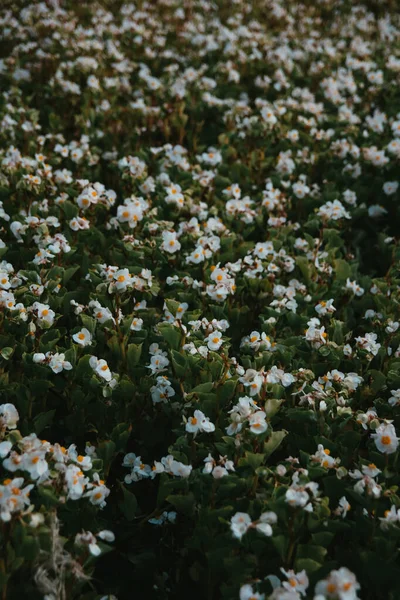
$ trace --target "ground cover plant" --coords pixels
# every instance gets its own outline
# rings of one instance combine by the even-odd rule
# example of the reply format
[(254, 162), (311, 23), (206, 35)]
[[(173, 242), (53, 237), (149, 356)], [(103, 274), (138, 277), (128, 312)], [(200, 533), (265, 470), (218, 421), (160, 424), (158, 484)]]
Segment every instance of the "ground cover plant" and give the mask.
[(400, 24), (396, 1), (177, 0), (87, 1), (3, 2), (0, 13), (0, 589), (1, 599), (89, 600), (130, 598), (225, 600), (397, 600), (400, 596), (400, 502), (399, 487), (400, 365), (399, 292)]

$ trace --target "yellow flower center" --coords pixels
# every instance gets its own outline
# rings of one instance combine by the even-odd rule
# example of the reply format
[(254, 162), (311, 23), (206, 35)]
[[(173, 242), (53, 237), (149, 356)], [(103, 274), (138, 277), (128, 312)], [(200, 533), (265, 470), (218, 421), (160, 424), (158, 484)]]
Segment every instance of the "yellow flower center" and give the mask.
[(352, 587), (352, 583), (350, 582), (346, 582), (343, 586), (344, 591), (348, 591)]

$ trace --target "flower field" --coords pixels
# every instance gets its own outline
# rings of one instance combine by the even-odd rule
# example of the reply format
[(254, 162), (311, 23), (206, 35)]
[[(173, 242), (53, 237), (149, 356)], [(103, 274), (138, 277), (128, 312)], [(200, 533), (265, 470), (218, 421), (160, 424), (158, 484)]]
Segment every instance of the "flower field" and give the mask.
[(400, 596), (400, 245), (400, 12), (392, 0), (183, 0), (23, 1), (0, 4), (0, 600), (180, 600), (398, 600)]

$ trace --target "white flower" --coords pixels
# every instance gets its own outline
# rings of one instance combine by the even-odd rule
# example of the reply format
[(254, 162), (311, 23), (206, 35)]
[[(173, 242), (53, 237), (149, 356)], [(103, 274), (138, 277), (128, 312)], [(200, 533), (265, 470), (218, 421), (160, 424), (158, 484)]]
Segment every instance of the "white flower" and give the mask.
[(16, 408), (13, 404), (9, 403), (4, 404), (0, 405), (0, 410), (1, 420), (5, 426), (9, 429), (16, 429), (19, 418), (19, 414)]
[(79, 455), (76, 449), (75, 443), (68, 448), (67, 455), (71, 461), (76, 462), (79, 467), (84, 471), (91, 470), (93, 466), (91, 458), (89, 455)]
[(292, 485), (286, 490), (285, 498), (289, 505), (293, 507), (301, 507), (308, 512), (313, 512), (313, 507), (311, 501), (314, 498), (318, 496), (318, 484), (314, 482), (308, 482), (302, 485), (299, 481), (299, 474), (296, 470), (292, 477)]
[(115, 536), (113, 532), (109, 530), (103, 530), (97, 533), (97, 537), (98, 537), (104, 541), (111, 543), (115, 541)]
[(268, 426), (266, 419), (266, 413), (263, 411), (258, 411), (250, 415), (249, 419), (250, 431), (255, 434), (259, 435), (263, 433), (267, 430)]
[(358, 598), (357, 591), (361, 588), (354, 574), (345, 567), (343, 567), (338, 570), (332, 571), (326, 579), (317, 583), (315, 590), (315, 594), (322, 594), (324, 598), (337, 598), (337, 600), (355, 600)]
[(82, 347), (85, 347), (92, 344), (92, 337), (90, 333), (86, 328), (82, 328), (81, 330), (72, 336), (73, 340), (79, 345)]
[(315, 309), (318, 315), (322, 315), (331, 314), (337, 309), (333, 306), (334, 299), (331, 299), (327, 301), (320, 301), (315, 307)]
[(350, 214), (346, 210), (343, 205), (338, 199), (333, 201), (329, 201), (325, 204), (320, 207), (317, 213), (320, 216), (327, 219), (337, 220), (343, 218), (351, 219)]
[(63, 370), (71, 370), (72, 368), (72, 364), (68, 361), (65, 360), (65, 355), (62, 353), (56, 353), (50, 357), (50, 360), (49, 365), (53, 372), (55, 373), (59, 373)]
[(302, 595), (306, 595), (306, 593), (309, 583), (309, 581), (305, 569), (300, 572), (296, 573), (292, 570), (286, 571), (281, 567), (281, 571), (287, 578), (289, 580), (282, 583), (282, 587), (292, 592), (296, 592)]
[(35, 452), (24, 453), (21, 460), (20, 469), (28, 472), (32, 480), (38, 479), (48, 472), (48, 464), (45, 458), (45, 451), (33, 451)]
[(399, 183), (394, 181), (388, 181), (390, 182), (385, 182), (383, 186), (383, 190), (386, 195), (391, 195), (395, 194), (399, 186)]
[(141, 331), (142, 329), (143, 323), (143, 319), (135, 317), (134, 317), (130, 326), (130, 329), (133, 331)]
[(394, 505), (392, 505), (390, 510), (386, 510), (384, 514), (384, 517), (380, 517), (381, 525), (381, 529), (385, 530), (389, 529), (390, 526), (400, 522), (400, 509), (399, 509)]
[(211, 147), (209, 149), (208, 147), (208, 152), (203, 152), (200, 156), (196, 156), (198, 160), (214, 166), (218, 164), (222, 161), (222, 157), (221, 153), (215, 148)]
[(301, 199), (305, 197), (305, 196), (309, 194), (310, 190), (309, 186), (307, 186), (304, 182), (300, 181), (294, 183), (292, 187), (293, 192), (296, 197)]
[(220, 331), (214, 331), (207, 336), (204, 341), (207, 342), (207, 345), (209, 349), (214, 351), (219, 349), (223, 343), (222, 339), (222, 335)]
[(38, 527), (44, 523), (45, 519), (44, 515), (40, 513), (34, 513), (30, 515), (30, 521), (29, 523), (30, 527), (34, 528)]
[(169, 398), (175, 395), (175, 390), (171, 385), (167, 377), (163, 376), (157, 376), (157, 385), (151, 387), (150, 391), (152, 396), (152, 400), (154, 404), (161, 402), (166, 402), (168, 398)]
[(274, 365), (268, 373), (266, 378), (266, 382), (275, 384), (278, 383), (285, 387), (289, 387), (295, 380), (294, 376), (289, 373), (285, 373), (283, 370), (278, 368)]
[(389, 398), (388, 402), (391, 406), (395, 406), (400, 404), (400, 389), (396, 389), (398, 390), (391, 390), (391, 392), (392, 396)]
[(0, 458), (5, 458), (10, 452), (12, 447), (12, 443), (8, 441), (4, 441), (0, 442)]
[(376, 343), (377, 338), (377, 334), (373, 333), (366, 333), (364, 337), (359, 336), (354, 340), (357, 342), (358, 346), (370, 353), (374, 356), (376, 356), (381, 346), (377, 341)]
[(250, 584), (246, 584), (242, 586), (241, 586), (240, 590), (239, 595), (240, 600), (264, 600), (265, 596), (265, 595), (254, 591), (252, 586)]
[(252, 524), (252, 521), (250, 517), (247, 513), (237, 512), (231, 519), (230, 527), (234, 537), (241, 539), (242, 537), (248, 530)]
[(55, 312), (50, 309), (49, 305), (40, 303), (35, 301), (32, 306), (33, 310), (37, 312), (38, 323), (40, 327), (44, 322), (48, 325), (52, 325), (54, 321), (55, 316)]
[(313, 318), (308, 321), (308, 328), (305, 332), (305, 339), (310, 342), (313, 347), (317, 349), (323, 345), (327, 343), (327, 334), (325, 331), (325, 327), (320, 327), (320, 322), (318, 318)]
[(353, 351), (351, 346), (349, 345), (351, 344), (345, 344), (343, 347), (343, 354), (348, 357), (352, 355)]
[(104, 359), (99, 359), (95, 356), (91, 356), (90, 361), (89, 359), (89, 364), (92, 368), (100, 377), (106, 381), (111, 381), (112, 375), (107, 363)]
[(265, 122), (270, 125), (274, 125), (277, 123), (277, 119), (272, 110), (268, 107), (264, 106), (261, 111), (261, 114)]
[(379, 426), (371, 436), (374, 440), (376, 446), (379, 451), (386, 454), (390, 454), (395, 453), (397, 449), (399, 444), (399, 439), (396, 435), (396, 431), (394, 427), (391, 423), (384, 423)]
[(364, 289), (358, 285), (356, 281), (352, 281), (348, 278), (347, 277), (346, 284), (346, 289), (348, 289), (352, 291), (356, 296), (362, 296), (364, 293)]
[(273, 532), (271, 525), (277, 523), (277, 516), (275, 512), (270, 511), (262, 514), (258, 520), (255, 524), (256, 530), (268, 537), (272, 536)]
[(398, 321), (394, 321), (390, 319), (389, 319), (385, 328), (385, 332), (389, 334), (394, 333), (397, 331), (400, 325)]
[(355, 391), (363, 381), (363, 378), (355, 373), (351, 372), (346, 374), (343, 380), (343, 385), (350, 391)]
[(181, 246), (180, 242), (177, 240), (177, 236), (176, 232), (164, 231), (163, 230), (162, 235), (163, 241), (161, 247), (163, 251), (173, 254), (180, 250)]
[(318, 448), (316, 453), (310, 457), (313, 462), (317, 462), (322, 466), (329, 469), (335, 467), (338, 461), (330, 456), (330, 450), (325, 448), (322, 444), (318, 444)]
[(211, 422), (209, 418), (205, 416), (203, 412), (199, 410), (194, 410), (194, 416), (189, 418), (186, 424), (185, 428), (187, 432), (196, 434), (199, 432), (203, 432), (210, 433), (215, 431), (215, 425)]
[(97, 557), (101, 554), (101, 550), (97, 543), (96, 537), (90, 532), (83, 532), (75, 535), (75, 544), (78, 546), (86, 546), (89, 550), (90, 554)]
[(113, 280), (112, 284), (119, 292), (125, 291), (128, 287), (132, 285), (132, 281), (133, 279), (131, 274), (130, 274), (128, 269), (118, 269), (113, 275)]
[(343, 519), (344, 518), (346, 517), (347, 513), (351, 508), (351, 506), (345, 496), (342, 496), (339, 501), (339, 504), (337, 508), (334, 512), (337, 515), (341, 515)]
[(152, 356), (151, 355), (150, 363), (151, 364), (146, 366), (151, 370), (153, 374), (158, 372), (162, 370), (167, 366), (169, 365), (169, 359), (165, 356), (162, 354), (156, 354)]
[(83, 495), (89, 498), (90, 503), (101, 508), (103, 508), (106, 504), (105, 500), (108, 496), (110, 494), (110, 490), (103, 484), (95, 485), (91, 489)]
[(242, 382), (245, 387), (249, 389), (250, 396), (254, 396), (259, 393), (264, 382), (264, 376), (259, 373), (253, 369), (247, 369), (245, 375), (239, 378), (239, 381)]

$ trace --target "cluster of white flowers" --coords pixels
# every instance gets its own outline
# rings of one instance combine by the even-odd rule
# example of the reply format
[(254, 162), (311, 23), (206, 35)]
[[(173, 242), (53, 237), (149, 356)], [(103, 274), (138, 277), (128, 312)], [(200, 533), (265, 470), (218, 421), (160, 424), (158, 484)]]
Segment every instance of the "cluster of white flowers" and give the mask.
[[(0, 520), (12, 523), (25, 516), (40, 525), (36, 487), (51, 494), (60, 506), (76, 500), (102, 508), (111, 492), (100, 476), (100, 458), (88, 447), (82, 456), (77, 450), (84, 434), (97, 446), (109, 443), (110, 455), (103, 461), (105, 476), (123, 461), (126, 486), (135, 483), (143, 522), (161, 526), (176, 521), (180, 502), (195, 500), (192, 532), (197, 535), (204, 502), (211, 513), (232, 504), (231, 533), (240, 540), (251, 528), (266, 536), (290, 537), (288, 556), (278, 556), (287, 567), (268, 577), (259, 588), (272, 584), (271, 600), (294, 600), (310, 596), (308, 575), (296, 562), (297, 545), (306, 545), (320, 525), (359, 528), (358, 516), (374, 519), (371, 553), (377, 530), (391, 536), (400, 522), (397, 467), (400, 400), (399, 237), (395, 226), (399, 208), (400, 115), (398, 102), (400, 25), (391, 0), (376, 2), (205, 0), (84, 4), (52, 0), (0, 7), (2, 46), (0, 108), (0, 390), (5, 403), (0, 406), (0, 457), (5, 476), (0, 486)], [(355, 600), (360, 588), (356, 576), (344, 566), (327, 574), (331, 564), (315, 582), (314, 600)], [(73, 532), (85, 568), (87, 555), (99, 556), (102, 541), (113, 542), (112, 532)], [(249, 574), (258, 572), (258, 557), (247, 562), (240, 600), (261, 600), (265, 597)], [(171, 488), (165, 504), (146, 514), (164, 481)], [(178, 580), (160, 567), (166, 592), (174, 597)], [(110, 499), (120, 511), (122, 482), (117, 482)], [(201, 550), (212, 557), (213, 547), (205, 532)], [(141, 486), (148, 493), (149, 507), (140, 505)], [(207, 594), (231, 596), (231, 586)], [(229, 533), (229, 526), (221, 516), (216, 526)], [(337, 482), (339, 491), (329, 498), (331, 482)], [(194, 560), (189, 575), (200, 580)], [(157, 428), (154, 445), (148, 441), (153, 428)], [(1, 580), (8, 581), (7, 560)], [(52, 442), (38, 438), (43, 430)]]
[[(107, 497), (110, 491), (93, 468), (92, 460), (90, 454), (79, 455), (74, 444), (66, 448), (57, 443), (51, 444), (45, 440), (41, 440), (33, 433), (14, 441), (9, 437), (0, 442), (0, 456), (2, 460), (2, 466), (5, 471), (16, 476), (4, 480), (0, 491), (0, 518), (4, 521), (10, 521), (12, 514), (31, 514), (34, 509), (29, 497), (31, 490), (38, 486), (51, 490), (55, 493), (60, 501), (73, 500), (88, 498), (90, 503), (101, 508), (105, 506)], [(19, 416), (15, 406), (11, 404), (0, 405), (0, 413), (4, 428), (12, 430), (16, 428)]]
[(131, 469), (131, 473), (125, 476), (125, 482), (128, 483), (136, 482), (148, 478), (153, 479), (158, 475), (162, 473), (167, 473), (176, 477), (188, 478), (192, 470), (192, 465), (186, 465), (174, 459), (175, 458), (171, 455), (164, 457), (159, 461), (154, 461), (154, 464), (151, 466), (142, 462), (141, 457), (137, 456), (133, 453), (129, 453), (125, 455), (122, 465)]
[(266, 536), (272, 536), (273, 531), (272, 529), (272, 525), (277, 523), (278, 517), (274, 512), (270, 511), (261, 514), (259, 518), (254, 522), (247, 513), (238, 512), (231, 518), (230, 525), (232, 533), (234, 537), (240, 539), (247, 533), (249, 529), (254, 529)]

